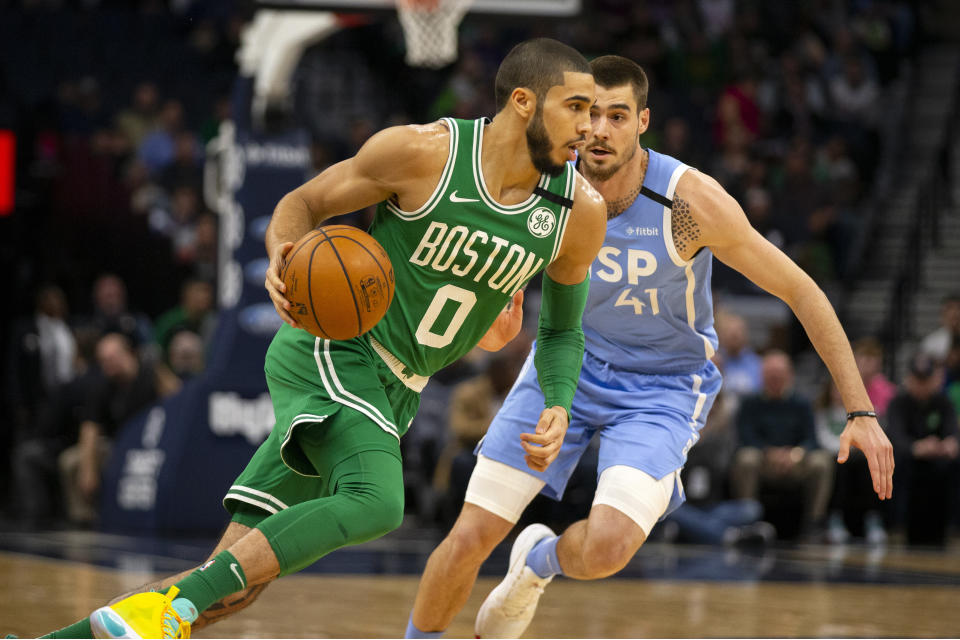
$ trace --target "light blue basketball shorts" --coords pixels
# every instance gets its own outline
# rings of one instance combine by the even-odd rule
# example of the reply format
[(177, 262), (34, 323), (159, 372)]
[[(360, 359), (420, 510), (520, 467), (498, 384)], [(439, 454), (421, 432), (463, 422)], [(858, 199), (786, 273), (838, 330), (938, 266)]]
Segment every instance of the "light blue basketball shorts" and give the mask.
[[(540, 493), (559, 501), (575, 468), (593, 437), (600, 433), (598, 476), (609, 467), (623, 465), (641, 470), (658, 480), (679, 469), (685, 464), (687, 451), (695, 444), (721, 385), (721, 373), (709, 360), (702, 369), (692, 374), (668, 375), (643, 374), (616, 368), (585, 353), (583, 366), (572, 406), (570, 423), (558, 457), (544, 472), (533, 471), (526, 464), (519, 434), (533, 431), (544, 407), (544, 398), (539, 386), (534, 361), (533, 347), (514, 385), (475, 452), (536, 477), (546, 483)], [(685, 499), (681, 484), (677, 482), (665, 515), (677, 508)]]

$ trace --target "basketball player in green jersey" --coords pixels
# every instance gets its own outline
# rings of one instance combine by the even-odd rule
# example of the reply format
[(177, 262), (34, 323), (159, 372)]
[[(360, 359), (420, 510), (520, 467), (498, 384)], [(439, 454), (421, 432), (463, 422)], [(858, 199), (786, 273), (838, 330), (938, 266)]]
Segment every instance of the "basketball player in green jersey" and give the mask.
[[(270, 263), (265, 285), (284, 323), (267, 352), (265, 370), (277, 420), (274, 430), (224, 497), (231, 521), (209, 561), (200, 568), (154, 583), (50, 637), (185, 637), (195, 628), (246, 607), (269, 581), (304, 568), (336, 548), (380, 537), (401, 524), (404, 494), (399, 439), (409, 426), (428, 376), (477, 345), (496, 350), (515, 335), (523, 285), (545, 267), (538, 342), (538, 366), (545, 405), (535, 432), (526, 444), (530, 458), (547, 465), (558, 453), (584, 353), (580, 319), (586, 299), (589, 267), (601, 245), (607, 224), (605, 202), (569, 164), (589, 133), (595, 87), (588, 62), (572, 48), (547, 38), (518, 44), (503, 61), (496, 77), (497, 113), (492, 122), (445, 119), (429, 125), (390, 128), (372, 136), (354, 157), (335, 165), (280, 200), (265, 236)], [(369, 333), (349, 341), (321, 340), (298, 328), (278, 274), (292, 243), (329, 217), (380, 204), (371, 232), (389, 253), (396, 276), (396, 296), (385, 318)]]

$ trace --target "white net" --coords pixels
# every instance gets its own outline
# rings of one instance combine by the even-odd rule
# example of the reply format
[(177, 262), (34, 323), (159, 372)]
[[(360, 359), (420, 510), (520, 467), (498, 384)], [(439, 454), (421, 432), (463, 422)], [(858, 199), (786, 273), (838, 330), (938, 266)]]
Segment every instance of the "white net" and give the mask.
[(457, 59), (458, 49), (458, 26), (473, 0), (397, 0), (398, 17), (403, 30), (406, 46), (406, 61), (408, 65), (435, 69), (446, 66)]

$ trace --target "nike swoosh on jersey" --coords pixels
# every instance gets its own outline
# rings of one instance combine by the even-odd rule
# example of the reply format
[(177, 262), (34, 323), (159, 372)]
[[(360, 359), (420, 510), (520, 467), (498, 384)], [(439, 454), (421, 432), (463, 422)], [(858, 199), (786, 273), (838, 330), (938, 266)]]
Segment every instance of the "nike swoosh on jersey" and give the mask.
[(463, 198), (456, 195), (457, 191), (456, 190), (450, 194), (449, 199), (451, 202), (455, 203), (476, 202), (480, 201), (477, 199)]
[(238, 566), (237, 563), (230, 563), (230, 568), (233, 573), (238, 580), (242, 588), (246, 588), (246, 585), (238, 570)]

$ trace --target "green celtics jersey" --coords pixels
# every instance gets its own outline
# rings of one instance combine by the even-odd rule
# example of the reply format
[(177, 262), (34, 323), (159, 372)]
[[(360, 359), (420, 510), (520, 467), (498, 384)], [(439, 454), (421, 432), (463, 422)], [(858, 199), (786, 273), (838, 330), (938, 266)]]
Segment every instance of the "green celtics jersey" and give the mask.
[(406, 366), (405, 372), (428, 376), (461, 357), (480, 340), (515, 292), (556, 257), (571, 211), (576, 175), (570, 162), (557, 178), (543, 174), (531, 197), (516, 205), (500, 205), (486, 190), (480, 160), (486, 119), (467, 120), (443, 119), (450, 131), (449, 155), (438, 184), (428, 201), (416, 211), (402, 211), (394, 201), (380, 203), (370, 233), (381, 243), (391, 258), (396, 280), (396, 295), (384, 319), (371, 330), (370, 335)]

